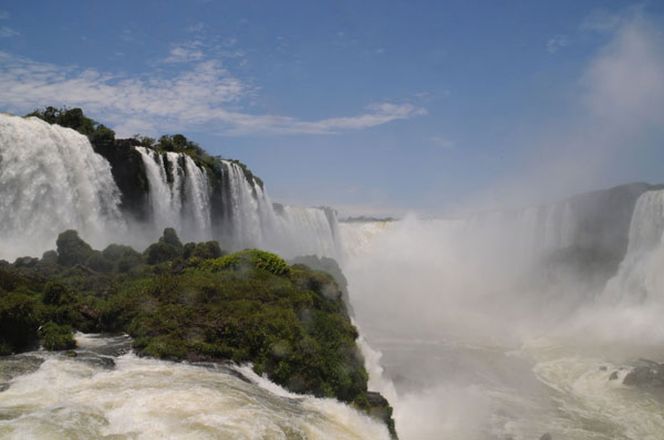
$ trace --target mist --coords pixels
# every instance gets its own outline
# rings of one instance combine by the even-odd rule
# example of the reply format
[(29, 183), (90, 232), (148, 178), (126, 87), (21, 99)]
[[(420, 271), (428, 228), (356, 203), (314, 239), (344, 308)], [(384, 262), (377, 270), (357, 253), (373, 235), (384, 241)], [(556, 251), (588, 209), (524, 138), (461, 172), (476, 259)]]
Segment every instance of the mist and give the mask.
[(583, 23), (582, 32), (605, 41), (568, 86), (560, 92), (562, 104), (550, 118), (541, 120), (526, 128), (510, 147), (523, 153), (514, 159), (514, 164), (504, 176), (493, 182), (490, 186), (470, 195), (465, 201), (447, 212), (452, 215), (473, 213), (480, 210), (510, 207), (524, 207), (558, 200), (570, 195), (624, 183), (658, 178), (656, 167), (643, 169), (643, 159), (661, 160), (661, 141), (664, 123), (664, 36), (639, 7), (634, 7), (610, 18), (603, 18), (601, 23)]
[[(610, 29), (611, 38), (589, 62), (573, 87), (568, 112), (553, 124), (544, 123), (524, 144), (523, 170), (472, 197), (449, 218), (423, 218), (411, 213), (399, 221), (360, 225), (342, 224), (342, 234), (348, 244), (345, 265), (356, 319), (373, 347), (382, 353), (383, 381), (396, 388), (396, 420), (404, 439), (538, 438), (548, 432), (555, 438), (641, 438), (664, 433), (664, 424), (653, 411), (608, 379), (612, 370), (621, 379), (635, 359), (652, 357), (664, 341), (664, 302), (662, 194), (658, 187), (620, 187), (568, 199), (570, 195), (638, 179), (629, 169), (633, 156), (651, 154), (661, 138), (664, 115), (664, 38), (636, 8), (625, 13)], [(608, 226), (601, 218), (623, 218)], [(634, 426), (647, 420), (651, 428)]]

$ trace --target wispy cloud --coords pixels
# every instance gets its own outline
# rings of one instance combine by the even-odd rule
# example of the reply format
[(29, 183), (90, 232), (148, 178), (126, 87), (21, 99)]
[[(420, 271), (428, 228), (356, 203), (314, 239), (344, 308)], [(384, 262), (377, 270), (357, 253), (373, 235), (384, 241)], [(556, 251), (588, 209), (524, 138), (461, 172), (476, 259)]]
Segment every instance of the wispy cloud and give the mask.
[(9, 19), (10, 15), (7, 11), (0, 10), (0, 20), (5, 20)]
[(592, 113), (603, 121), (610, 121), (614, 130), (625, 131), (628, 127), (639, 132), (652, 123), (658, 125), (664, 123), (664, 38), (659, 30), (643, 17), (639, 15), (621, 21), (622, 25), (616, 30), (614, 38), (591, 63), (582, 80), (587, 90), (584, 101)]
[(5, 110), (22, 113), (44, 105), (58, 105), (81, 106), (91, 114), (108, 123), (121, 135), (129, 135), (137, 133), (154, 134), (158, 131), (170, 131), (213, 126), (219, 133), (236, 135), (257, 134), (328, 134), (364, 129), (425, 114), (425, 110), (409, 103), (382, 102), (369, 105), (364, 111), (352, 116), (334, 117), (315, 120), (305, 120), (291, 116), (249, 113), (244, 109), (257, 92), (257, 88), (235, 76), (218, 61), (209, 59), (193, 60), (190, 55), (190, 63), (176, 73), (166, 74), (161, 70), (134, 77), (114, 74), (92, 69), (84, 69), (39, 62), (0, 51), (0, 100)]
[(9, 38), (19, 36), (20, 34), (19, 32), (7, 26), (0, 26), (0, 38)]
[(551, 55), (555, 53), (562, 48), (567, 47), (570, 43), (569, 38), (565, 35), (556, 35), (547, 40), (546, 49)]
[(168, 56), (164, 60), (165, 63), (184, 63), (201, 60), (204, 56), (204, 52), (201, 48), (202, 43), (199, 41), (192, 41), (192, 42), (176, 45), (171, 48)]

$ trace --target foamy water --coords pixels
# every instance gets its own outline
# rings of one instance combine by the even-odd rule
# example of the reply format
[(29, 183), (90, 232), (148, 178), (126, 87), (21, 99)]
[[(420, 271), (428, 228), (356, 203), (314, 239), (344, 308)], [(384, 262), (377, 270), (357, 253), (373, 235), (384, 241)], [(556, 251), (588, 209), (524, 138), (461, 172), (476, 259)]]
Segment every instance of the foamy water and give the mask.
[[(15, 439), (88, 439), (92, 438), (135, 439), (361, 439), (389, 439), (386, 428), (380, 423), (335, 400), (293, 395), (264, 379), (257, 376), (246, 367), (234, 371), (231, 367), (199, 366), (140, 358), (130, 353), (114, 358), (114, 369), (59, 354), (37, 352), (29, 354), (45, 359), (36, 371), (16, 377), (10, 381), (9, 388), (0, 394), (0, 438)], [(100, 349), (105, 341), (84, 336), (78, 338), (82, 351)]]

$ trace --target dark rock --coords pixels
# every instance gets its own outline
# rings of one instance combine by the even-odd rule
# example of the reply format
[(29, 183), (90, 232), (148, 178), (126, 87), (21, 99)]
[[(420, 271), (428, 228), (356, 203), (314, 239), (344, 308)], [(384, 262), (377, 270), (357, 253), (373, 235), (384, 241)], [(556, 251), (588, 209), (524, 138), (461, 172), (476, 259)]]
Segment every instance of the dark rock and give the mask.
[(114, 369), (116, 365), (114, 360), (112, 357), (99, 355), (95, 353), (87, 351), (78, 351), (75, 359), (76, 361), (85, 363), (93, 367), (109, 370)]
[(539, 440), (552, 440), (552, 438), (551, 434), (547, 433), (546, 433), (542, 435)]
[(617, 371), (613, 371), (609, 377), (610, 382), (611, 381), (619, 379), (618, 378), (618, 373)]
[(141, 155), (133, 148), (138, 142), (134, 139), (116, 139), (112, 144), (104, 144), (93, 142), (95, 152), (105, 157), (111, 165), (111, 172), (116, 183), (122, 194), (121, 203), (121, 210), (140, 221), (148, 220), (150, 214), (148, 201), (149, 185)]
[(605, 366), (600, 366), (599, 369), (601, 371), (607, 371), (607, 367)]
[(21, 355), (17, 356), (0, 357), (0, 382), (4, 383), (10, 381), (14, 378), (23, 375), (32, 373), (39, 369), (39, 368), (44, 361), (45, 360), (39, 357), (27, 355)]
[(396, 432), (394, 420), (392, 416), (393, 410), (386, 398), (379, 393), (369, 391), (366, 394), (368, 405), (367, 413), (372, 417), (382, 421), (387, 426), (391, 436), (394, 439), (398, 438)]
[(637, 366), (626, 375), (623, 381), (623, 385), (634, 386), (659, 387), (664, 387), (664, 366), (655, 363), (651, 363), (648, 365)]

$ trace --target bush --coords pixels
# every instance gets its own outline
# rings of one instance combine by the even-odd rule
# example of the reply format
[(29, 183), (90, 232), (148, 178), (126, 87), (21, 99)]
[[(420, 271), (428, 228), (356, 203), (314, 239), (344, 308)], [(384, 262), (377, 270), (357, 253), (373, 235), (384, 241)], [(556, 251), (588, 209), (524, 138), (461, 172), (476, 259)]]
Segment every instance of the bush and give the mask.
[(59, 108), (49, 106), (43, 109), (38, 109), (25, 116), (30, 116), (37, 117), (49, 123), (71, 128), (86, 136), (90, 139), (91, 143), (104, 146), (113, 144), (115, 140), (115, 133), (110, 129), (85, 116), (81, 108), (73, 108), (69, 109), (65, 107)]
[(58, 255), (56, 251), (55, 250), (51, 250), (44, 252), (40, 261), (44, 264), (50, 265), (54, 265), (58, 263)]
[(175, 231), (173, 228), (166, 228), (163, 233), (158, 242), (149, 246), (144, 253), (147, 263), (152, 265), (174, 260), (182, 256), (184, 248)]
[(89, 245), (79, 237), (77, 231), (73, 230), (68, 230), (58, 235), (56, 242), (58, 257), (58, 263), (62, 265), (71, 267), (77, 264), (83, 264), (95, 253)]
[(37, 332), (39, 320), (38, 313), (38, 304), (33, 296), (22, 292), (11, 292), (0, 297), (0, 345), (3, 345), (5, 351), (16, 352), (30, 348), (37, 341)]
[(187, 259), (194, 257), (203, 260), (218, 258), (224, 254), (219, 245), (218, 241), (206, 241), (208, 242), (194, 243), (188, 243), (184, 246), (183, 253), (183, 258)]
[(74, 299), (72, 293), (61, 283), (51, 281), (53, 282), (48, 282), (44, 288), (43, 299), (43, 303), (47, 305), (62, 305), (71, 303)]
[(206, 262), (202, 267), (216, 271), (230, 269), (235, 270), (260, 269), (276, 275), (286, 275), (290, 272), (290, 268), (286, 261), (277, 255), (269, 252), (256, 249), (249, 249), (228, 255)]
[(48, 322), (42, 326), (39, 331), (41, 337), (42, 345), (46, 350), (55, 351), (66, 350), (76, 348), (76, 343), (73, 335), (72, 328), (68, 325), (57, 324), (53, 322)]

